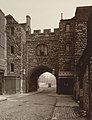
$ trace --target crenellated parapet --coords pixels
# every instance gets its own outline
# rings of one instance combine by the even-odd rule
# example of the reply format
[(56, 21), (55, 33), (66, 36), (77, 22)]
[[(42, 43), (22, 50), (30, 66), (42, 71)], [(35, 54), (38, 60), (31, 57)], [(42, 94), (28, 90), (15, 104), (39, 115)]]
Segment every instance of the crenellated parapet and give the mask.
[(37, 35), (38, 34), (47, 34), (52, 33), (51, 30), (52, 29), (43, 29), (43, 32), (41, 32), (40, 28), (39, 30), (35, 30), (34, 29), (33, 34)]
[(33, 34), (41, 34), (41, 30), (34, 30)]
[(43, 29), (43, 31), (40, 30), (42, 29), (36, 30), (35, 29), (31, 35), (46, 35), (57, 34), (55, 35), (59, 34), (59, 28), (54, 28), (53, 32), (52, 33), (51, 29)]
[(43, 30), (44, 32), (42, 33), (47, 34), (51, 33), (51, 29), (45, 29)]

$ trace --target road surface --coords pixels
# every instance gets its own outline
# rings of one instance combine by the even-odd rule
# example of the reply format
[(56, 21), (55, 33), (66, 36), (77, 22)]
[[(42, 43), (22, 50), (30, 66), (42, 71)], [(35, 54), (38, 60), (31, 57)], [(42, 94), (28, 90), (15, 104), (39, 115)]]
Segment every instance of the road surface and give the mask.
[(66, 95), (58, 95), (56, 94), (54, 89), (52, 88), (44, 88), (46, 89), (42, 90), (41, 91), (34, 94), (28, 93), (30, 94), (19, 95), (15, 95), (7, 96), (7, 100), (5, 101), (0, 102), (0, 120), (86, 120), (86, 118), (81, 116), (79, 113), (79, 107), (77, 103), (72, 99), (72, 96)]

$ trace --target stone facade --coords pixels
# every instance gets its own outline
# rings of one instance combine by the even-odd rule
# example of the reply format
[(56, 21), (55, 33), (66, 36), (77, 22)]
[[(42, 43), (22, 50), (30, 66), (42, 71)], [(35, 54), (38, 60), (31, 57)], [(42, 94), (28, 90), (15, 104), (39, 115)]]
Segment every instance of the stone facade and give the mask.
[[(30, 76), (32, 73), (33, 69), (38, 68), (36, 67), (44, 66), (49, 68), (53, 70), (54, 68), (56, 72), (57, 70), (58, 72), (58, 48), (59, 30), (57, 29), (53, 30), (56, 31), (52, 33), (51, 30), (44, 30), (44, 33), (39, 33), (41, 32), (37, 30), (37, 32), (35, 29), (34, 33), (27, 37), (27, 65), (28, 77), (32, 77)], [(39, 51), (43, 49), (47, 49), (45, 51), (45, 53), (41, 53), (42, 55), (39, 55), (40, 53), (37, 52), (41, 52)], [(47, 55), (44, 55), (42, 54), (46, 54)], [(43, 50), (42, 52), (44, 52)]]
[(80, 104), (80, 108), (82, 109), (83, 115), (88, 115), (88, 120), (91, 120), (92, 118), (92, 97), (91, 99), (92, 94), (91, 96), (92, 90), (92, 77), (91, 79), (92, 73), (92, 9), (87, 20), (87, 41), (85, 50), (83, 51), (81, 56), (76, 65), (76, 79), (75, 81), (76, 85), (75, 83), (76, 88), (79, 88), (74, 90), (76, 90), (76, 94), (75, 96), (76, 100), (78, 100)]
[[(75, 46), (74, 42), (75, 44), (74, 33), (74, 24), (75, 26), (74, 18), (71, 19), (67, 20), (65, 20), (61, 19), (59, 25), (60, 34), (59, 37), (59, 54), (58, 52), (59, 65), (58, 78), (59, 90), (58, 90), (61, 94), (61, 90), (64, 94), (66, 91), (63, 91), (64, 90), (66, 89), (67, 86), (67, 91), (68, 89), (67, 93), (70, 91), (71, 95), (72, 93), (73, 88), (71, 87), (73, 86), (74, 70), (74, 52)], [(71, 92), (69, 88), (71, 88), (72, 90), (71, 89)], [(67, 81), (69, 80), (70, 82)], [(68, 87), (67, 85), (68, 83)]]
[(6, 65), (5, 51), (6, 47), (5, 49), (6, 46), (6, 42), (5, 33), (5, 17), (4, 13), (0, 10), (0, 94), (3, 94), (4, 90), (4, 76)]
[[(54, 29), (54, 33), (53, 31), (52, 33), (50, 29), (44, 29), (42, 34), (40, 30), (34, 30), (34, 33), (31, 33), (31, 29), (30, 25), (31, 20), (30, 16), (26, 16), (26, 23), (19, 24), (11, 15), (6, 16), (7, 22), (6, 30), (7, 32), (7, 77), (10, 76), (16, 76), (16, 80), (18, 78), (20, 82), (20, 86), (21, 92), (25, 92), (38, 90), (37, 89), (37, 80), (38, 78), (42, 73), (47, 71), (52, 73), (56, 76), (57, 80), (57, 93), (72, 94), (74, 93), (77, 99), (79, 99), (78, 97), (80, 92), (80, 88), (78, 87), (79, 83), (79, 81), (76, 70), (76, 66), (78, 63), (80, 59), (87, 44), (87, 23), (92, 7), (88, 6), (90, 7), (78, 7), (76, 10), (75, 16), (73, 18), (64, 20), (65, 19), (61, 19), (59, 23), (59, 28)], [(84, 77), (86, 81), (86, 76), (84, 76)], [(77, 79), (78, 82), (76, 82), (76, 77)]]
[(91, 6), (87, 7), (78, 7), (75, 14), (76, 18), (75, 23), (75, 63), (77, 63), (77, 62), (81, 56), (87, 44), (87, 24), (89, 16), (91, 12), (92, 8)]
[[(44, 30), (44, 32), (42, 34), (40, 30), (35, 30), (34, 33), (27, 36), (27, 66), (28, 81), (32, 81), (30, 80), (31, 75), (35, 69), (41, 66), (47, 67), (51, 69), (53, 71), (54, 69), (55, 75), (57, 78), (57, 92), (60, 93), (68, 93), (70, 88), (72, 88), (72, 90), (69, 92), (71, 93), (73, 92), (73, 88), (76, 89), (77, 86), (73, 87), (74, 84), (74, 80), (76, 76), (76, 67), (75, 67), (79, 60), (82, 55), (83, 52), (86, 47), (87, 43), (87, 23), (92, 7), (88, 6), (90, 7), (78, 7), (76, 10), (75, 16), (71, 19), (63, 20), (62, 18), (59, 23), (59, 28), (55, 29), (52, 33), (50, 29)], [(43, 45), (47, 46), (48, 50), (48, 54), (47, 55), (37, 55), (37, 47), (41, 45), (44, 47)], [(37, 74), (37, 76), (35, 75), (36, 76), (35, 79), (39, 77)], [(62, 90), (66, 90), (66, 87), (68, 91), (64, 91)], [(78, 97), (77, 93), (79, 94), (77, 91), (76, 95)], [(74, 93), (76, 92), (76, 90), (75, 89)], [(67, 85), (69, 86), (67, 87), (66, 85)], [(39, 48), (41, 51), (40, 47)], [(32, 84), (34, 83), (29, 83)], [(44, 52), (42, 53), (44, 54)], [(68, 81), (69, 79), (69, 83)], [(76, 84), (78, 84), (77, 82)], [(79, 89), (78, 87), (77, 89)]]

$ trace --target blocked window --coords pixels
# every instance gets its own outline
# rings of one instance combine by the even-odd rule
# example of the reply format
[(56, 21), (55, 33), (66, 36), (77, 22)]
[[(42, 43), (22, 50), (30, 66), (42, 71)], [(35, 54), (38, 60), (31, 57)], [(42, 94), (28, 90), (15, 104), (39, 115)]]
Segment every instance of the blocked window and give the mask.
[(14, 46), (11, 46), (11, 53), (14, 54)]
[(14, 35), (14, 27), (11, 27), (11, 35)]
[(37, 55), (40, 56), (46, 56), (48, 53), (48, 49), (47, 45), (41, 44), (37, 46)]
[(11, 63), (11, 72), (14, 72), (14, 63)]
[(65, 29), (66, 32), (70, 31), (70, 24), (66, 24)]

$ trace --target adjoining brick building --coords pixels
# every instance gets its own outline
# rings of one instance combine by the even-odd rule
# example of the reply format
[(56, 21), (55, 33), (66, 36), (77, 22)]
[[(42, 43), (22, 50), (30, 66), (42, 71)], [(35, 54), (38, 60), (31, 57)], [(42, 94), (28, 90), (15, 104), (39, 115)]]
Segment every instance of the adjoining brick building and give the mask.
[(4, 13), (0, 10), (0, 94), (3, 94), (4, 90), (4, 77), (6, 66), (6, 52), (5, 54), (6, 46), (6, 42), (5, 29), (5, 17)]
[(7, 22), (6, 26), (7, 40), (7, 76), (5, 76), (5, 86), (4, 93), (10, 94), (13, 93), (21, 92), (25, 91), (23, 85), (25, 84), (24, 81), (24, 71), (23, 71), (25, 66), (25, 62), (24, 61), (25, 57), (24, 53), (26, 49), (25, 44), (26, 46), (26, 24), (19, 24), (11, 15), (7, 15), (6, 18)]

